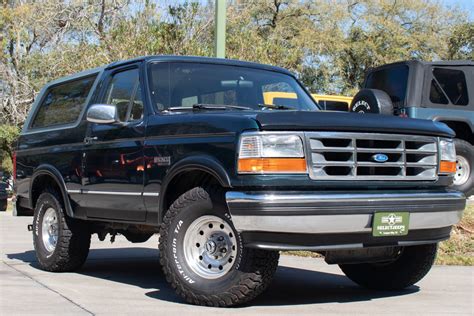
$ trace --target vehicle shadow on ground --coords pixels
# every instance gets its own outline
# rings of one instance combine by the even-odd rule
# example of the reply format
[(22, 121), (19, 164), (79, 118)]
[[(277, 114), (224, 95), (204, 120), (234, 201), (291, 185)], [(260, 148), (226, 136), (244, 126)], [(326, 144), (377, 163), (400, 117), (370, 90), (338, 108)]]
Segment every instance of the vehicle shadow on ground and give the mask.
[[(388, 292), (367, 290), (358, 286), (343, 275), (284, 266), (280, 264), (273, 282), (267, 291), (249, 304), (253, 306), (302, 305), (307, 304), (340, 303), (360, 302), (387, 297), (411, 294), (420, 290), (416, 285), (404, 291)], [(148, 297), (176, 303), (185, 303), (167, 283), (159, 264), (159, 253), (157, 249), (135, 247), (135, 248), (92, 249), (84, 266), (75, 273), (139, 287), (151, 291), (146, 293)], [(34, 251), (25, 251), (27, 252), (6, 255), (9, 259), (22, 261), (29, 264), (33, 267), (39, 269)]]

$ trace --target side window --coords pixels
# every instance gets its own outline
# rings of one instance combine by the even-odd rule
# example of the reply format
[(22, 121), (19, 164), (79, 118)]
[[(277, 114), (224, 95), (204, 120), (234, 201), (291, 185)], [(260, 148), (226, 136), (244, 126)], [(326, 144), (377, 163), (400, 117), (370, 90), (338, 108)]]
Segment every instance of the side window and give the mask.
[(31, 124), (31, 128), (41, 128), (59, 125), (71, 124), (77, 120), (85, 105), (85, 102), (92, 86), (97, 76), (91, 76), (89, 77), (83, 78), (54, 86), (47, 91), (40, 105), (37, 113)]
[(105, 103), (115, 105), (117, 108), (119, 119), (123, 122), (141, 120), (143, 116), (143, 108), (142, 91), (139, 79), (139, 72), (137, 68), (115, 73), (107, 88)]
[(430, 90), (430, 101), (434, 103), (443, 104), (448, 104), (448, 98), (452, 105), (460, 105), (464, 106), (469, 103), (466, 80), (465, 77), (464, 72), (460, 70), (441, 68), (433, 68), (433, 77)]

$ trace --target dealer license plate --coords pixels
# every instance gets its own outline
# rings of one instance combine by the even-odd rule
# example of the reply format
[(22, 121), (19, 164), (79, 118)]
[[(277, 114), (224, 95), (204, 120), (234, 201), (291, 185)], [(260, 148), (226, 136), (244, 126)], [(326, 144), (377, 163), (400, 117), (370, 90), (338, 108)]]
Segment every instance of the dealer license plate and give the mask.
[(409, 212), (376, 212), (373, 218), (372, 235), (375, 237), (402, 236), (407, 235), (409, 227)]

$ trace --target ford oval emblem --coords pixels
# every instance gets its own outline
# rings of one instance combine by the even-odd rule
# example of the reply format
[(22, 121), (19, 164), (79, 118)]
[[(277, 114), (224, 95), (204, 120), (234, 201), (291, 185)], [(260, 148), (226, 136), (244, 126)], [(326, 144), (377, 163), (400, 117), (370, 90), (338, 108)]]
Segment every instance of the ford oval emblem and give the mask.
[(387, 155), (383, 154), (379, 154), (381, 153), (377, 154), (376, 154), (372, 156), (372, 160), (379, 163), (383, 163), (387, 161), (389, 160), (387, 159), (389, 159)]

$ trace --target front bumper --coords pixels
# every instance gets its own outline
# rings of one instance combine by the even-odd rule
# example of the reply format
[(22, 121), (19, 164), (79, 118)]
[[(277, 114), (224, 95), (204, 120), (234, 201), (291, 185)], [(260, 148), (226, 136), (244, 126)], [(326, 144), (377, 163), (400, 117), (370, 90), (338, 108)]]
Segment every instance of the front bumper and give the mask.
[[(459, 222), (467, 200), (462, 193), (454, 191), (414, 191), (408, 192), (378, 191), (358, 193), (350, 192), (297, 192), (293, 191), (261, 192), (239, 192), (231, 191), (226, 193), (226, 198), (235, 228), (241, 233), (245, 244), (250, 247), (269, 249), (278, 249), (321, 250), (368, 247), (373, 246), (421, 244), (435, 242), (449, 238), (451, 226)], [(371, 237), (373, 214), (380, 211), (410, 211), (409, 233), (407, 236), (391, 237)]]

